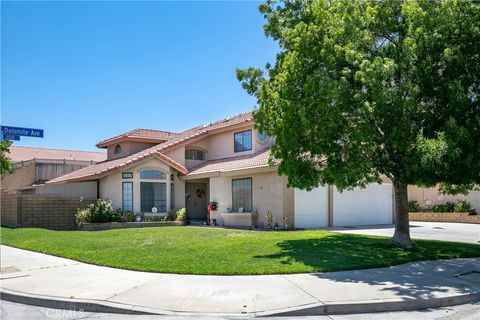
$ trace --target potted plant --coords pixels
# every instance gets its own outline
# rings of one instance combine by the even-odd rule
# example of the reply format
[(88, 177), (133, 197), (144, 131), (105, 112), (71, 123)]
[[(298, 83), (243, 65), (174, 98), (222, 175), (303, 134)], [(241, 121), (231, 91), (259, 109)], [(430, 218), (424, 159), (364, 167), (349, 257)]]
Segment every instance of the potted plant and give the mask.
[(211, 202), (210, 201), (207, 207), (208, 211), (216, 211), (218, 208), (218, 203), (214, 201)]

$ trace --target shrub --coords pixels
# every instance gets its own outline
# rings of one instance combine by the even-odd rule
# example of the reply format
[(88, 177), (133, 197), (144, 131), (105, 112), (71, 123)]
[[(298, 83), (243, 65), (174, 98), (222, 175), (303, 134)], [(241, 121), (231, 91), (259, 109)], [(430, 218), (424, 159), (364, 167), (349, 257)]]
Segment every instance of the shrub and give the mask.
[(185, 221), (187, 220), (187, 216), (186, 209), (184, 208), (181, 208), (177, 209), (176, 219), (174, 220), (179, 221)]
[(124, 222), (135, 222), (136, 220), (136, 215), (132, 212), (124, 212), (120, 209), (118, 209), (114, 211), (118, 216), (119, 217), (119, 221)]
[(169, 211), (166, 218), (167, 221), (175, 221), (177, 216), (177, 209), (173, 209)]
[(93, 203), (87, 206), (87, 208), (78, 210), (76, 216), (79, 222), (83, 223), (86, 222), (94, 223), (103, 222), (116, 222), (121, 221), (121, 217), (119, 216), (118, 212), (113, 211), (112, 205), (111, 201), (99, 199)]
[(78, 209), (76, 215), (77, 220), (82, 223), (89, 222), (91, 219), (91, 212), (89, 208), (85, 208), (83, 209)]
[(186, 221), (187, 219), (186, 209), (184, 208), (177, 208), (169, 211), (167, 217), (166, 217), (168, 221)]
[(448, 202), (444, 204), (439, 204), (432, 206), (433, 207), (429, 210), (432, 212), (454, 212), (454, 208), (455, 204), (451, 202)]
[(415, 200), (410, 200), (412, 201), (408, 201), (408, 211), (411, 212), (418, 212), (420, 211), (420, 207), (417, 201)]
[(476, 210), (472, 207), (470, 203), (464, 200), (460, 200), (456, 202), (454, 206), (454, 212), (467, 212), (470, 214), (476, 214)]
[(144, 219), (145, 221), (154, 222), (158, 222), (167, 221), (168, 217), (169, 216), (148, 216), (150, 217), (145, 217)]

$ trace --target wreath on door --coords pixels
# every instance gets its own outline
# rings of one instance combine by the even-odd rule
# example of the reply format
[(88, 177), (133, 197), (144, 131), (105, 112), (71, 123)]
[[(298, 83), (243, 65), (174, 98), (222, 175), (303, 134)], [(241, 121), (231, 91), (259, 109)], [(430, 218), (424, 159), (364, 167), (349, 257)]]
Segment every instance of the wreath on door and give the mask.
[(198, 198), (202, 198), (205, 194), (205, 190), (201, 188), (198, 188), (196, 191), (196, 195)]

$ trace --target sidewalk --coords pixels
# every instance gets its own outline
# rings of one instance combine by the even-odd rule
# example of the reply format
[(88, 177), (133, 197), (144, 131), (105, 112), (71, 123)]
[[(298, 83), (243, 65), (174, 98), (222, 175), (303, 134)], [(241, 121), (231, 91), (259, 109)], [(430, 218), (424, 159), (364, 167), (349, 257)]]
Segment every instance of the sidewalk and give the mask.
[(90, 265), (70, 260), (13, 248), (1, 245), (1, 289), (2, 299), (51, 307), (67, 307), (91, 311), (129, 313), (227, 315), (259, 316), (304, 314), (308, 315), (405, 310), (467, 303), (480, 300), (480, 274), (471, 271), (480, 272), (480, 258), (433, 261), (410, 263), (389, 268), (310, 274), (251, 276), (205, 276), (162, 274), (130, 271)]

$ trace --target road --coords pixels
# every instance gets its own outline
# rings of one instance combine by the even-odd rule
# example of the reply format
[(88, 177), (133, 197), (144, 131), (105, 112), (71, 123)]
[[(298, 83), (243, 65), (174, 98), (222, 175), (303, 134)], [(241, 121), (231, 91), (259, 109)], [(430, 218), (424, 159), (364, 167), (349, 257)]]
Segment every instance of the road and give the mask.
[[(52, 309), (20, 304), (5, 301), (1, 301), (1, 320), (45, 320), (49, 319), (64, 320), (78, 320), (82, 319), (105, 320), (152, 320), (156, 319), (177, 320), (203, 320), (226, 319), (232, 320), (237, 319), (246, 319), (238, 317), (225, 317), (221, 318), (207, 317), (166, 316), (132, 315), (125, 315), (101, 313), (93, 313), (69, 310)], [(423, 310), (407, 312), (393, 312), (366, 314), (302, 317), (295, 317), (295, 319), (306, 320), (361, 320), (365, 319), (374, 320), (408, 320), (412, 319), (419, 320), (478, 320), (480, 316), (480, 304), (477, 303), (445, 308)], [(288, 317), (274, 317), (268, 319), (277, 320), (294, 319)]]

